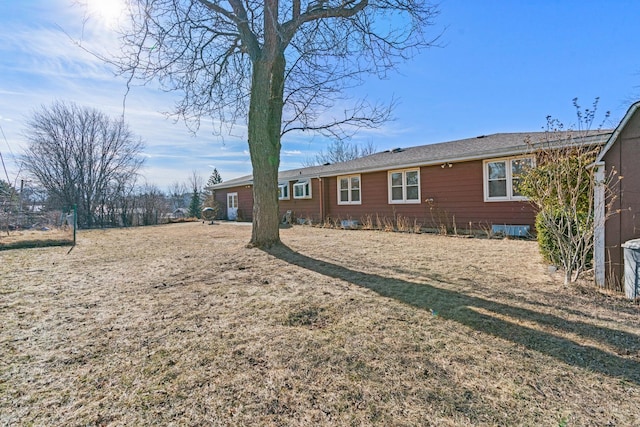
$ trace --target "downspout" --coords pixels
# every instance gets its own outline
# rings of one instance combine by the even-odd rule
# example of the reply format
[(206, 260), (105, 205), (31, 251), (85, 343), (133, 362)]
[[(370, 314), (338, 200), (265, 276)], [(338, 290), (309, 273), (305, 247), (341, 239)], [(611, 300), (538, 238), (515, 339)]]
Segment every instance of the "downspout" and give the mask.
[(595, 177), (594, 186), (594, 228), (594, 269), (596, 286), (604, 287), (605, 283), (605, 222), (606, 218), (605, 205), (605, 163), (601, 161), (593, 164)]
[(325, 217), (324, 206), (325, 206), (324, 201), (325, 196), (324, 185), (324, 179), (318, 176), (317, 178), (319, 182), (320, 197), (319, 198), (319, 213), (320, 217), (319, 220), (321, 223), (323, 222)]

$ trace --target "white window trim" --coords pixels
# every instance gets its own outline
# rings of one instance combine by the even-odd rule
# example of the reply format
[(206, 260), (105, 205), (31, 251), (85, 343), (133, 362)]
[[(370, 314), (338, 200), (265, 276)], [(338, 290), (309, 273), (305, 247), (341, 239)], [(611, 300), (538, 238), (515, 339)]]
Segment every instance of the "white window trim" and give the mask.
[[(513, 182), (511, 162), (518, 159), (531, 159), (532, 163), (532, 166), (535, 166), (535, 157), (530, 155), (524, 156), (516, 156), (483, 160), (483, 178), (484, 200), (486, 202), (524, 201), (528, 201), (528, 198), (524, 196), (515, 196), (512, 194), (513, 190)], [(489, 184), (488, 163), (501, 162), (501, 161), (506, 163), (507, 167), (505, 168), (506, 172), (507, 192), (507, 196), (499, 196), (489, 197)]]
[[(362, 180), (360, 174), (355, 174), (353, 175), (345, 175), (337, 177), (337, 205), (362, 205)], [(354, 178), (357, 177), (359, 181), (359, 187), (358, 189), (360, 193), (360, 200), (356, 201), (351, 201), (352, 195), (351, 178)], [(341, 192), (340, 181), (343, 179), (347, 179), (348, 185), (348, 201), (341, 201)]]
[[(290, 189), (289, 182), (285, 182), (287, 183), (279, 183), (278, 186), (278, 191), (279, 195), (278, 200), (290, 200)], [(280, 190), (281, 188), (286, 189), (286, 196), (282, 197), (280, 197)]]
[[(306, 180), (300, 180), (293, 185), (293, 195), (294, 199), (311, 199), (312, 197), (312, 183), (310, 179)], [(303, 196), (296, 196), (296, 191), (295, 191), (297, 187), (305, 187), (308, 189), (308, 194), (304, 194)], [(304, 193), (307, 193), (305, 190)]]
[[(388, 171), (388, 204), (421, 204), (421, 187), (420, 168), (412, 168), (410, 169), (406, 169), (392, 170)], [(412, 200), (406, 200), (406, 172), (417, 172), (418, 190), (418, 199)], [(403, 200), (392, 200), (392, 173), (402, 173), (403, 187)]]

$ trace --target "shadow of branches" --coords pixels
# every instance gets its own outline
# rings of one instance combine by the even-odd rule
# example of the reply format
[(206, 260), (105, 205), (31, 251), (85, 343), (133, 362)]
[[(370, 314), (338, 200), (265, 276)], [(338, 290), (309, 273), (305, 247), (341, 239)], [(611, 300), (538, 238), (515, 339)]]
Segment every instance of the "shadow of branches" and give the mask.
[[(549, 314), (509, 305), (433, 286), (426, 283), (419, 283), (352, 270), (344, 266), (315, 259), (295, 251), (283, 244), (265, 250), (270, 254), (289, 263), (330, 277), (340, 279), (374, 291), (380, 295), (391, 298), (416, 307), (436, 313), (443, 318), (452, 320), (476, 330), (520, 345), (555, 358), (568, 364), (640, 384), (640, 362), (620, 355), (640, 352), (640, 341), (636, 335), (583, 322), (569, 320)], [(589, 341), (603, 343), (613, 348), (616, 354), (588, 345), (583, 345), (561, 336), (566, 333), (579, 335)], [(544, 326), (549, 332), (524, 325), (531, 324)]]

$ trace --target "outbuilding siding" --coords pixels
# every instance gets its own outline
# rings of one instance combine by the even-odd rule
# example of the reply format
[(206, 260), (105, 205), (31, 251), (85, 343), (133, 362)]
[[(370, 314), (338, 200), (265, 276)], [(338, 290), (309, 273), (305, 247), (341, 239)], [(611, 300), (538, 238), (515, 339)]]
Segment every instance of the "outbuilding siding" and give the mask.
[(626, 125), (621, 131), (616, 141), (608, 150), (604, 156), (605, 167), (608, 174), (615, 169), (611, 189), (616, 196), (605, 224), (605, 273), (607, 282), (614, 287), (619, 287), (624, 276), (623, 253), (622, 244), (628, 240), (640, 238), (640, 118), (640, 113), (636, 112)]

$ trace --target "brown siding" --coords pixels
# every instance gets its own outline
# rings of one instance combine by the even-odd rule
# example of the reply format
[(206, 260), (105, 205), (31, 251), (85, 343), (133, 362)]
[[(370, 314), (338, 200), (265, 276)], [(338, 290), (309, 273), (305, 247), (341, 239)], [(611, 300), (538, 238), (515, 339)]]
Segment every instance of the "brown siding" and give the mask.
[(307, 199), (295, 199), (293, 196), (293, 185), (295, 181), (289, 182), (289, 190), (290, 200), (279, 200), (279, 207), (280, 215), (283, 216), (288, 210), (292, 211), (293, 218), (310, 219), (316, 222), (322, 219), (321, 211), (322, 187), (320, 179), (314, 178), (311, 181), (311, 198)]
[(450, 167), (432, 166), (421, 170), (423, 200), (431, 199), (428, 219), (435, 227), (437, 218), (447, 218), (452, 224), (454, 219), (457, 227), (474, 229), (487, 227), (492, 224), (507, 225), (529, 225), (533, 228), (534, 220), (534, 210), (528, 202), (484, 202), (483, 161), (471, 162), (455, 163)]
[(374, 215), (377, 213), (381, 216), (390, 216), (390, 208), (388, 210), (386, 172), (375, 172), (377, 173), (361, 174), (361, 200), (363, 201), (361, 205), (338, 205), (337, 186), (337, 177), (331, 177), (327, 178), (327, 194), (328, 206), (326, 210), (326, 214), (329, 218), (338, 219), (355, 219), (359, 220), (366, 215)]
[(222, 189), (220, 190), (216, 190), (215, 193), (215, 201), (219, 204), (220, 208), (220, 213), (219, 211), (218, 217), (222, 219), (226, 219), (227, 205), (227, 192), (230, 192), (226, 189)]
[[(492, 224), (505, 225), (529, 225), (533, 228), (535, 215), (532, 206), (526, 202), (484, 202), (483, 189), (483, 161), (454, 163), (451, 167), (430, 166), (420, 168), (421, 190), (421, 199), (419, 204), (388, 204), (388, 171), (361, 174), (361, 205), (337, 205), (337, 177), (331, 177), (311, 180), (313, 196), (309, 199), (293, 199), (293, 180), (289, 184), (290, 200), (279, 200), (279, 209), (282, 217), (289, 209), (295, 218), (311, 219), (315, 222), (326, 218), (333, 219), (355, 219), (361, 221), (367, 216), (393, 219), (402, 216), (416, 221), (426, 228), (438, 228), (445, 226), (450, 229), (455, 225), (459, 231), (470, 229), (476, 230), (490, 228)], [(251, 220), (252, 195), (250, 187), (237, 187), (230, 189), (218, 190), (215, 197), (223, 206), (226, 215), (226, 193), (231, 192), (239, 192), (239, 209), (244, 220)]]
[[(617, 140), (604, 157), (607, 171), (615, 170), (612, 188), (617, 197), (611, 212), (616, 212), (607, 219), (605, 229), (606, 280), (611, 285), (616, 286), (620, 284), (623, 276), (623, 249), (621, 245), (628, 240), (640, 238), (640, 116), (637, 111), (621, 132)], [(618, 182), (618, 176), (622, 178)]]
[(421, 200), (419, 204), (388, 204), (387, 171), (371, 173), (361, 175), (362, 205), (337, 205), (337, 177), (328, 178), (330, 208), (327, 214), (333, 218), (352, 219), (360, 219), (367, 215), (393, 218), (400, 215), (415, 219), (426, 227), (438, 228), (442, 225), (452, 228), (454, 223), (459, 230), (470, 228), (475, 230), (489, 227), (493, 224), (526, 225), (533, 227), (535, 214), (531, 205), (526, 202), (484, 202), (483, 189), (483, 161), (454, 163), (451, 167), (430, 166), (420, 168), (421, 190)]
[(243, 186), (217, 190), (215, 194), (215, 200), (221, 205), (221, 217), (227, 220), (227, 193), (238, 193), (238, 220), (245, 221), (252, 221), (253, 201), (252, 186), (246, 185), (248, 186)]

